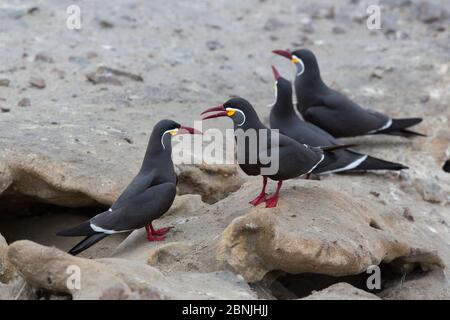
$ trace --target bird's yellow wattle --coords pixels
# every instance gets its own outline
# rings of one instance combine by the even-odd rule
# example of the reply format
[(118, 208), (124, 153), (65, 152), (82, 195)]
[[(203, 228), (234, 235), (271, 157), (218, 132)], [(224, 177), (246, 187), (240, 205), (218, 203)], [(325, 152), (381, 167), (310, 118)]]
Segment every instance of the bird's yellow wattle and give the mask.
[(176, 129), (172, 130), (168, 132), (173, 136), (175, 136), (177, 134), (178, 130)]
[(295, 64), (299, 62), (297, 58), (291, 58), (291, 62)]
[(225, 112), (227, 112), (227, 116), (231, 117), (232, 116), (236, 113), (236, 110), (230, 109)]

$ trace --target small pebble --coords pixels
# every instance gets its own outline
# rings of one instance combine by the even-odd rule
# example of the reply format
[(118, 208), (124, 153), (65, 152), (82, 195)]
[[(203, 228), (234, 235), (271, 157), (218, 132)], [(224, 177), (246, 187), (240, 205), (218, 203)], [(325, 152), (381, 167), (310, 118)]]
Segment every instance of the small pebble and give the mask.
[(405, 207), (403, 213), (403, 217), (404, 217), (409, 221), (414, 222), (415, 220), (411, 212), (411, 209), (407, 207)]
[(25, 98), (21, 99), (18, 103), (18, 106), (21, 107), (27, 107), (31, 106), (31, 102), (29, 98)]
[(36, 77), (32, 77), (30, 80), (30, 84), (35, 87), (41, 89), (45, 88), (46, 86), (45, 80), (41, 78)]
[(347, 31), (343, 28), (339, 26), (335, 26), (332, 28), (332, 32), (335, 34), (345, 34), (346, 32)]
[(54, 61), (54, 60), (49, 54), (42, 52), (39, 53), (35, 55), (34, 61), (39, 61), (49, 63), (53, 63)]
[(378, 198), (380, 195), (380, 193), (376, 191), (370, 191), (370, 194), (373, 195)]
[(8, 79), (3, 79), (5, 78), (1, 79), (0, 80), (0, 86), (7, 87), (9, 86), (10, 82), (10, 80)]

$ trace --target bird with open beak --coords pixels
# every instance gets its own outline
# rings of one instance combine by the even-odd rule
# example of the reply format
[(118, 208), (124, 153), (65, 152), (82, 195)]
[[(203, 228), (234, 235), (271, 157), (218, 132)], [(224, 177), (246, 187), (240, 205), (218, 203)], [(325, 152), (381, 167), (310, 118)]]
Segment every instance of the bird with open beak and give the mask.
[[(324, 152), (333, 152), (333, 150), (341, 148), (341, 146), (326, 148), (317, 148), (302, 144), (286, 136), (271, 130), (263, 125), (253, 107), (247, 100), (240, 98), (232, 98), (222, 105), (205, 110), (202, 115), (213, 112), (215, 113), (204, 117), (203, 120), (221, 117), (228, 117), (233, 121), (236, 141), (236, 150), (239, 167), (248, 175), (254, 176), (262, 175), (263, 179), (263, 185), (261, 193), (249, 203), (256, 205), (265, 202), (267, 208), (275, 207), (278, 202), (280, 189), (283, 181), (301, 176), (309, 173), (317, 167), (324, 159)], [(267, 178), (278, 181), (276, 191), (272, 196), (268, 197), (266, 193)], [(276, 161), (278, 165), (275, 172), (267, 173), (263, 170), (273, 165), (272, 161)], [(263, 155), (271, 155), (269, 164)], [(250, 139), (243, 139), (238, 137), (247, 137)], [(253, 137), (257, 141), (250, 141)]]
[(407, 129), (421, 122), (422, 118), (415, 118), (393, 119), (381, 113), (371, 110), (362, 108), (356, 103), (341, 93), (328, 87), (323, 81), (321, 77), (318, 62), (313, 52), (307, 49), (302, 49), (291, 52), (287, 50), (275, 50), (272, 52), (288, 59), (296, 66), (296, 73), (294, 85), (297, 98), (297, 108), (305, 120), (312, 123), (328, 132), (335, 137), (346, 137), (375, 134), (380, 134), (395, 135), (407, 137), (414, 136), (422, 136), (424, 135)]
[(175, 198), (177, 179), (172, 159), (171, 137), (180, 134), (201, 134), (199, 130), (189, 127), (183, 126), (172, 120), (161, 120), (154, 127), (148, 143), (141, 169), (128, 186), (113, 204), (110, 209), (99, 214), (87, 221), (75, 227), (58, 232), (59, 236), (84, 236), (86, 237), (68, 252), (75, 256), (109, 235), (116, 233), (126, 232), (145, 227), (148, 241), (164, 241), (163, 235), (168, 232), (170, 228), (164, 228), (156, 230), (153, 228), (152, 221), (160, 217), (169, 210)]

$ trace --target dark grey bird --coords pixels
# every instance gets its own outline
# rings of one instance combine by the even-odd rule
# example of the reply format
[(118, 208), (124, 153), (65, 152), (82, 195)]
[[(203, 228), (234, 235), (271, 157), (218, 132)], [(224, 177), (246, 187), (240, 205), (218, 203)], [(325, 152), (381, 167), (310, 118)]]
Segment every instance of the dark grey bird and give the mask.
[(368, 109), (363, 108), (353, 101), (341, 93), (328, 87), (323, 81), (321, 77), (318, 63), (314, 53), (307, 49), (302, 49), (291, 52), (283, 50), (274, 50), (273, 52), (291, 60), (296, 66), (297, 70), (294, 84), (297, 98), (297, 108), (302, 115), (304, 120), (310, 122), (323, 129), (335, 137), (346, 137), (375, 134), (382, 134), (402, 136), (406, 137), (415, 136), (425, 136), (422, 134), (407, 129), (421, 122), (422, 118), (393, 119), (381, 113)]
[[(275, 101), (270, 113), (270, 125), (272, 129), (278, 129), (279, 132), (299, 142), (312, 146), (318, 147), (322, 146), (341, 145), (335, 138), (325, 131), (311, 123), (305, 122), (296, 114), (292, 99), (292, 87), (291, 82), (281, 76), (275, 67), (272, 66), (273, 73), (275, 78)], [(325, 159), (311, 172), (316, 174), (336, 172), (372, 170), (396, 170), (407, 169), (407, 167), (400, 164), (386, 161), (369, 156), (365, 154), (359, 153), (351, 149), (340, 149), (330, 153), (325, 153)]]
[[(252, 105), (244, 99), (240, 98), (233, 98), (221, 105), (204, 111), (202, 114), (218, 111), (218, 113), (203, 117), (203, 120), (220, 117), (229, 117), (233, 120), (236, 143), (236, 150), (239, 167), (248, 175), (254, 176), (263, 175), (263, 187), (261, 193), (253, 200), (249, 203), (256, 205), (266, 201), (266, 208), (275, 207), (277, 204), (281, 187), (284, 180), (295, 178), (302, 175), (311, 173), (325, 158), (324, 154), (347, 146), (315, 147), (311, 147), (300, 143), (286, 136), (271, 130), (263, 125)], [(273, 196), (267, 198), (266, 190), (267, 178), (278, 181), (276, 190)]]
[(70, 250), (70, 254), (76, 255), (85, 250), (109, 235), (116, 233), (126, 232), (145, 227), (148, 241), (164, 241), (163, 235), (168, 232), (169, 228), (155, 230), (152, 225), (152, 221), (162, 216), (171, 206), (175, 197), (177, 180), (172, 159), (171, 137), (177, 134), (192, 134), (200, 132), (192, 128), (183, 126), (172, 120), (161, 120), (154, 126), (140, 171), (114, 203), (110, 209), (95, 216), (89, 220), (73, 228), (61, 231), (56, 235), (63, 236), (85, 236), (85, 238)]

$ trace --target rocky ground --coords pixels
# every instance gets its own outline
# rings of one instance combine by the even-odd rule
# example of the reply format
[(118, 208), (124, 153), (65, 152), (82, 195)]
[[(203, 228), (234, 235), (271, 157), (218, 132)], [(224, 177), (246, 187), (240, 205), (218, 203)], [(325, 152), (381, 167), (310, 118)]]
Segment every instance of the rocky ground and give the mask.
[[(448, 107), (450, 95), (450, 4), (446, 1), (381, 0), (377, 1), (252, 1), (177, 1), (169, 6), (166, 1), (110, 1), (106, 7), (101, 1), (77, 1), (83, 18), (80, 31), (66, 28), (66, 9), (72, 1), (9, 1), (0, 3), (0, 201), (0, 243), (0, 299), (376, 299), (449, 299), (450, 231), (450, 113)], [(369, 173), (362, 175), (329, 175), (318, 181), (298, 179), (287, 182), (277, 209), (253, 208), (247, 202), (259, 192), (260, 179), (247, 177), (235, 166), (176, 164), (180, 179), (179, 194), (171, 210), (155, 224), (173, 227), (165, 242), (148, 243), (143, 230), (111, 237), (75, 258), (63, 253), (79, 240), (55, 237), (55, 232), (84, 220), (110, 206), (139, 168), (152, 125), (162, 118), (172, 118), (190, 126), (202, 110), (222, 102), (232, 95), (240, 95), (250, 100), (266, 123), (274, 92), (270, 64), (275, 64), (282, 74), (291, 78), (295, 72), (289, 63), (269, 52), (274, 49), (308, 47), (317, 54), (325, 81), (362, 104), (393, 116), (421, 116), (425, 121), (416, 128), (428, 137), (409, 140), (385, 136), (348, 139), (369, 154), (405, 164), (411, 168), (400, 173)], [(382, 30), (367, 30), (365, 9), (371, 4), (381, 5)], [(366, 269), (377, 264), (382, 270), (382, 290), (368, 290)], [(66, 283), (68, 266), (78, 265), (83, 277), (81, 289), (69, 289)], [(231, 127), (227, 119), (207, 122), (203, 129)]]

